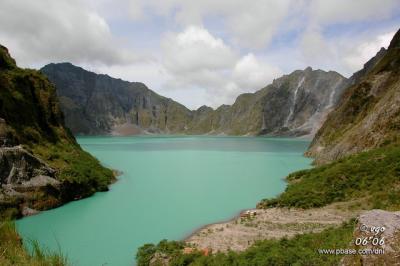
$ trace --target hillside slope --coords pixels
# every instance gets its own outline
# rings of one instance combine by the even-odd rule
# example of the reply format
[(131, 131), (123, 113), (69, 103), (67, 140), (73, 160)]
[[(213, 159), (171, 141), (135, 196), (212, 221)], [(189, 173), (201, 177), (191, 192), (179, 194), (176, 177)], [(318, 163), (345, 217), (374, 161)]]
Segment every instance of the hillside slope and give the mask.
[(42, 210), (58, 206), (68, 201), (90, 195), (99, 190), (107, 190), (107, 186), (114, 178), (111, 170), (102, 167), (96, 159), (82, 150), (70, 132), (64, 125), (64, 120), (54, 86), (49, 82), (47, 78), (37, 71), (18, 68), (5, 47), (0, 46), (0, 217), (16, 217), (33, 213), (37, 210)]
[(316, 163), (325, 163), (343, 157), (347, 155), (398, 142), (400, 134), (400, 34), (399, 30), (395, 35), (388, 48), (387, 51), (381, 50), (376, 57), (370, 60), (365, 66), (363, 70), (355, 74), (355, 83), (346, 89), (340, 102), (336, 109), (330, 113), (326, 121), (318, 132), (306, 154), (316, 159)]
[(276, 80), (270, 85), (254, 93), (246, 93), (238, 96), (233, 106), (223, 105), (215, 110), (206, 106), (202, 106), (197, 110), (191, 111), (179, 103), (161, 96), (147, 88), (143, 83), (129, 82), (112, 78), (106, 75), (99, 75), (68, 63), (50, 64), (40, 70), (56, 85), (62, 108), (66, 116), (66, 124), (74, 134), (109, 134), (124, 135), (150, 133), (179, 134), (212, 134), (245, 135), (273, 134), (278, 135), (313, 135), (325, 119), (326, 114), (333, 107), (346, 84), (346, 79), (337, 72), (307, 69), (295, 71)]

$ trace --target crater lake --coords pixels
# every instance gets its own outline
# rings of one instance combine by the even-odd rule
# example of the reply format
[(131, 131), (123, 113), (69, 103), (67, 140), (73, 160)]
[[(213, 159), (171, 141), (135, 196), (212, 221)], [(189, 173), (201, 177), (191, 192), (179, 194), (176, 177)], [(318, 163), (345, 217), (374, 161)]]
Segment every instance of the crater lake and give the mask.
[(110, 191), (98, 193), (89, 198), (69, 203), (61, 207), (18, 220), (17, 227), (27, 246), (31, 240), (37, 240), (41, 246), (52, 251), (61, 251), (73, 265), (87, 266), (96, 265), (134, 265), (137, 248), (146, 243), (156, 243), (163, 239), (181, 240), (201, 226), (230, 219), (244, 209), (253, 208), (261, 199), (276, 196), (286, 188), (284, 177), (294, 171), (310, 167), (311, 160), (304, 157), (303, 153), (309, 144), (309, 140), (292, 138), (192, 136), (139, 136), (134, 137), (77, 137), (78, 141), (82, 147), (100, 160), (104, 166), (123, 172), (116, 183), (110, 186)]

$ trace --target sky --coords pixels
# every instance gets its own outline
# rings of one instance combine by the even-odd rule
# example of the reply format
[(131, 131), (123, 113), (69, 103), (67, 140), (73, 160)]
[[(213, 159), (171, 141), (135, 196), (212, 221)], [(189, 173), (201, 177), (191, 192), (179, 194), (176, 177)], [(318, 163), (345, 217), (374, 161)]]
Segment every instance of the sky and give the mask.
[(381, 47), (387, 47), (400, 25), (400, 0), (394, 0), (217, 0), (38, 0), (0, 0), (0, 43), (8, 48), (19, 66), (38, 69), (49, 63), (69, 62), (95, 72), (126, 80), (143, 82), (151, 89), (162, 95), (173, 99), (192, 109), (205, 105), (216, 107), (222, 104), (232, 104), (239, 94), (257, 91), (284, 74), (310, 66), (314, 69), (334, 70), (347, 77), (361, 68), (365, 62), (376, 54)]

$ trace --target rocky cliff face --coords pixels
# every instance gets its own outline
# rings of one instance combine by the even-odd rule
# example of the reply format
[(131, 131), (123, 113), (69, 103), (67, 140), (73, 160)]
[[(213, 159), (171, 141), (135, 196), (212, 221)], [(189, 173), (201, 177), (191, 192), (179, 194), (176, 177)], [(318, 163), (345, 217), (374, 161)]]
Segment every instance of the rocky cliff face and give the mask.
[(199, 132), (213, 134), (244, 135), (248, 134), (253, 135), (261, 135), (265, 134), (274, 135), (296, 135), (298, 136), (314, 134), (324, 120), (326, 115), (335, 104), (347, 82), (346, 78), (335, 72), (327, 72), (320, 70), (314, 70), (308, 68), (304, 70), (299, 70), (275, 80), (272, 84), (254, 93), (248, 93), (240, 95), (232, 106), (222, 106), (214, 111), (206, 107), (202, 107), (195, 112), (193, 119), (189, 127), (189, 132)]
[(180, 104), (157, 94), (150, 90), (143, 83), (128, 82), (106, 76), (93, 73), (67, 63), (46, 65), (41, 71), (56, 85), (62, 108), (66, 116), (66, 124), (74, 134), (120, 134), (125, 135), (143, 133), (201, 134), (254, 135), (264, 134), (281, 135), (305, 135), (314, 134), (324, 119), (326, 114), (335, 104), (346, 84), (346, 79), (336, 72), (326, 72), (309, 68), (291, 73), (276, 80), (270, 85), (255, 93), (248, 93), (240, 95), (232, 106), (223, 105), (215, 110), (206, 106), (202, 106), (197, 110), (191, 111)]
[[(95, 158), (81, 150), (70, 131), (64, 127), (64, 120), (54, 86), (47, 79), (37, 71), (18, 68), (5, 47), (0, 46), (0, 217), (18, 216), (34, 212), (34, 209), (41, 210), (57, 206), (77, 196), (87, 196), (97, 190), (105, 190), (113, 177), (111, 171), (102, 167)], [(83, 160), (89, 165), (83, 166), (78, 163)], [(92, 171), (93, 175), (89, 176), (86, 171)], [(71, 187), (77, 187), (76, 191), (71, 191)]]
[(308, 155), (316, 158), (316, 163), (322, 163), (331, 161), (350, 154), (374, 148), (399, 142), (400, 128), (400, 32), (397, 32), (390, 44), (387, 51), (382, 50), (372, 59), (365, 64), (364, 69), (358, 72), (351, 78), (354, 84), (346, 89), (336, 109), (330, 113), (326, 121), (315, 137), (307, 153)]
[(76, 134), (120, 134), (124, 135), (146, 133), (173, 133), (184, 132), (187, 125), (191, 118), (191, 111), (170, 99), (163, 97), (148, 89), (143, 83), (133, 82), (128, 82), (105, 75), (99, 75), (85, 70), (68, 63), (50, 64), (40, 70), (56, 85), (62, 108), (65, 114), (67, 126)]

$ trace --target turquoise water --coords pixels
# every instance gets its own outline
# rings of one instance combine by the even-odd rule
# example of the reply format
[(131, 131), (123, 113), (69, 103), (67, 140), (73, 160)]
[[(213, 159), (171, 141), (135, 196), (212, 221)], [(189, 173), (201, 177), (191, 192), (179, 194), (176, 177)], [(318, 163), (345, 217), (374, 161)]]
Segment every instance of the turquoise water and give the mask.
[(310, 160), (301, 156), (310, 142), (303, 140), (295, 139), (240, 137), (78, 137), (81, 146), (95, 156), (106, 166), (123, 171), (117, 182), (111, 186), (109, 192), (97, 193), (92, 197), (83, 200), (72, 202), (61, 207), (19, 220), (16, 225), (24, 239), (37, 239), (43, 246), (56, 251), (59, 247), (74, 265), (88, 266), (95, 265), (133, 265), (137, 247), (149, 242), (155, 243), (163, 239), (180, 240), (202, 225), (228, 219), (244, 208), (253, 208), (260, 199), (277, 195), (285, 189), (285, 183), (282, 178), (292, 171), (309, 167)]

